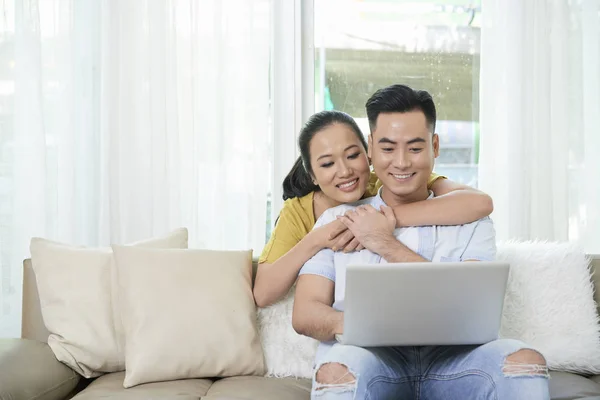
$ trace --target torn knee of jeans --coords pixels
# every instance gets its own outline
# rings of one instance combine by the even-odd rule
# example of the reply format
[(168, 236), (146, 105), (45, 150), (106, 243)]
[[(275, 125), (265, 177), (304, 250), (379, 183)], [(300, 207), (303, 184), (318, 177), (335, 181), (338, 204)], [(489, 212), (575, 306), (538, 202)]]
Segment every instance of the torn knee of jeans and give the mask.
[(539, 352), (528, 349), (521, 349), (507, 356), (502, 369), (503, 374), (508, 377), (547, 377), (549, 376), (547, 364), (545, 359)]
[(355, 390), (357, 382), (356, 374), (345, 365), (338, 363), (324, 363), (317, 368), (315, 375), (315, 390), (329, 390), (342, 391)]

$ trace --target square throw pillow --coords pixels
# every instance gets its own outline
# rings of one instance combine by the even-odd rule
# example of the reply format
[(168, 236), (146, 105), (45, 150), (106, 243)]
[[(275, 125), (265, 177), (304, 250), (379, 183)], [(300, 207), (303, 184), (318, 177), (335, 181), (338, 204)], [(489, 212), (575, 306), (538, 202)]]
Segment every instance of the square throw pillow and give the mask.
[(583, 250), (575, 244), (530, 241), (524, 242), (511, 242), (498, 244), (497, 260), (509, 262), (511, 267), (504, 307), (500, 337), (520, 339), (540, 351), (545, 357), (551, 370), (596, 374), (600, 373), (600, 331), (589, 262)]
[(272, 377), (290, 377), (311, 379), (313, 375), (313, 366), (319, 341), (312, 338), (297, 334), (292, 327), (292, 318), (295, 290), (295, 285), (285, 298), (270, 306), (258, 309), (258, 322), (267, 371), (266, 375)]
[(128, 388), (144, 383), (192, 378), (221, 377), (264, 374), (264, 360), (256, 320), (256, 309), (251, 287), (252, 271), (252, 251), (229, 251), (158, 249), (113, 246), (118, 275), (118, 287), (126, 344), (126, 373), (123, 387)]
[[(96, 377), (104, 373), (121, 371), (125, 369), (124, 350), (124, 338), (116, 292), (112, 286), (115, 275), (113, 258), (111, 248), (88, 248), (60, 243), (40, 238), (32, 238), (30, 245), (32, 267), (35, 273), (44, 324), (49, 332), (48, 343), (58, 360), (64, 363), (86, 378)], [(184, 227), (163, 237), (137, 242), (132, 246), (175, 248), (188, 248), (188, 231)]]

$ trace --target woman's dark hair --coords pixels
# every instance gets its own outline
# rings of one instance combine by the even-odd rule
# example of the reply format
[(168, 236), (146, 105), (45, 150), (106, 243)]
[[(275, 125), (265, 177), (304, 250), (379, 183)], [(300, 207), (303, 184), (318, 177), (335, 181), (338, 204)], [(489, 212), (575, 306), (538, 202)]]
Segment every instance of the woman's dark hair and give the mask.
[(301, 131), (298, 139), (298, 143), (301, 155), (296, 161), (283, 182), (283, 201), (292, 198), (305, 196), (311, 192), (320, 190), (319, 186), (313, 183), (313, 171), (310, 161), (310, 143), (315, 134), (324, 129), (336, 123), (345, 124), (351, 128), (366, 150), (368, 146), (363, 134), (354, 119), (348, 114), (338, 111), (321, 111), (311, 116)]

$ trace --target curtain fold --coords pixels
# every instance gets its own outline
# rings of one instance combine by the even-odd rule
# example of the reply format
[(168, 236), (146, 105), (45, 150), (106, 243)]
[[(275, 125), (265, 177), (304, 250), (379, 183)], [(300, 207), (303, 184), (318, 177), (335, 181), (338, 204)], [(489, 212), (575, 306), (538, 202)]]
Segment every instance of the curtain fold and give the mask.
[(253, 249), (258, 253), (264, 245), (266, 225), (270, 123), (269, 112), (270, 0), (106, 0), (39, 0), (11, 1), (0, 6), (4, 12), (0, 28), (0, 81), (0, 177), (2, 185), (0, 192), (0, 337), (20, 334), (21, 263), (29, 254), (29, 240), (34, 235), (75, 244), (98, 246), (129, 242), (156, 235), (180, 226), (189, 227), (191, 247), (218, 249)]
[(600, 253), (600, 185), (596, 184), (600, 170), (600, 19), (600, 0), (482, 0), (480, 95), (480, 122), (481, 130), (479, 187), (494, 197), (495, 209), (493, 215), (499, 240), (518, 239), (567, 240), (579, 241), (587, 251)]

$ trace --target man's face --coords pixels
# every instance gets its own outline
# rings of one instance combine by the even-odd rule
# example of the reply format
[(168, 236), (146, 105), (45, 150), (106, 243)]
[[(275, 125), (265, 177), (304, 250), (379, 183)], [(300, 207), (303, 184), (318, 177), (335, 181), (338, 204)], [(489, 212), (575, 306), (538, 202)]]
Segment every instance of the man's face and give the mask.
[(401, 203), (411, 202), (425, 199), (428, 195), (427, 184), (429, 177), (433, 170), (435, 158), (439, 155), (439, 139), (437, 135), (432, 135), (424, 114), (419, 109), (404, 113), (382, 113), (378, 116), (375, 129), (369, 137), (369, 153), (375, 173), (384, 185), (384, 191), (388, 191), (394, 196), (394, 200)]

